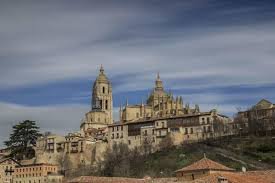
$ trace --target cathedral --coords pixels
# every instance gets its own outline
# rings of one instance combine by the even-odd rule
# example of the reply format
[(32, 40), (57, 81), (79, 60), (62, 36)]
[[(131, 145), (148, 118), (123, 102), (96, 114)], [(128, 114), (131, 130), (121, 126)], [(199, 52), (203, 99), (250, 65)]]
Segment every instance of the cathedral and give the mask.
[(192, 142), (225, 135), (232, 135), (230, 131), (224, 131), (219, 132), (215, 131), (214, 124), (220, 123), (222, 125), (227, 125), (226, 129), (230, 129), (231, 119), (224, 115), (220, 114), (214, 109), (204, 112), (200, 111), (199, 106), (195, 104), (195, 108), (190, 108), (188, 103), (184, 104), (182, 97), (174, 97), (172, 93), (165, 91), (162, 81), (159, 74), (157, 75), (154, 86), (146, 101), (136, 105), (130, 105), (126, 101), (126, 105), (120, 108), (118, 121), (114, 122), (113, 115), (113, 105), (112, 86), (110, 81), (106, 75), (101, 65), (98, 75), (93, 83), (91, 95), (92, 96), (90, 109), (85, 115), (83, 120), (81, 121), (80, 130), (66, 135), (65, 136), (52, 134), (46, 134), (37, 140), (37, 145), (35, 149), (36, 153), (36, 162), (50, 162), (54, 164), (59, 164), (61, 159), (65, 160), (66, 156), (72, 163), (75, 168), (81, 165), (90, 165), (98, 158), (102, 158), (102, 154), (116, 143), (124, 143), (130, 148), (134, 148), (144, 146), (144, 144), (150, 144), (152, 148), (157, 149), (164, 138), (170, 136), (174, 145), (179, 145), (186, 142)]
[[(125, 107), (120, 106), (119, 117), (119, 123), (124, 123), (140, 121), (150, 119), (154, 119), (164, 117), (169, 117), (187, 114), (195, 114), (200, 112), (199, 106), (196, 104), (194, 110), (190, 108), (188, 103), (184, 106), (182, 97), (174, 97), (171, 92), (166, 92), (164, 88), (163, 83), (158, 72), (155, 82), (155, 86), (146, 101), (146, 103), (141, 102), (141, 104), (135, 105), (129, 105), (127, 99)], [(112, 87), (111, 83), (106, 75), (103, 68), (101, 65), (99, 73), (93, 85), (92, 91), (91, 110), (86, 114), (84, 119), (81, 124), (81, 130), (86, 131), (91, 128), (96, 129), (104, 128), (109, 125), (114, 123), (113, 116), (113, 106)]]

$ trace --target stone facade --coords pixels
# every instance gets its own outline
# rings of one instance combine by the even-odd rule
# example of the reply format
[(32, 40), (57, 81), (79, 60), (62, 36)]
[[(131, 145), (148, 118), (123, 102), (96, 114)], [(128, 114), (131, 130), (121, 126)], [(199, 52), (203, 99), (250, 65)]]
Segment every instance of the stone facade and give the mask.
[(11, 158), (2, 158), (4, 159), (0, 159), (0, 183), (12, 183), (13, 175), (15, 168), (15, 166), (19, 166), (21, 164), (15, 160)]
[(269, 101), (265, 99), (263, 99), (249, 109), (245, 111), (242, 111), (238, 112), (236, 119), (235, 117), (234, 129), (239, 130), (246, 132), (249, 130), (258, 129), (256, 130), (268, 132), (273, 131), (275, 130), (275, 104), (274, 104)]
[[(216, 134), (214, 130), (214, 120), (225, 125), (230, 123), (231, 121), (229, 118), (223, 115), (219, 114), (214, 110), (213, 110), (209, 112), (204, 112), (193, 114), (185, 114), (176, 116), (157, 118), (153, 118), (146, 120), (142, 120), (133, 122), (114, 124), (108, 126), (108, 143), (111, 145), (115, 143), (126, 143), (131, 148), (137, 147), (149, 142), (153, 146), (158, 146), (162, 139), (169, 135), (172, 138), (174, 145), (178, 145), (182, 143), (196, 141), (214, 137), (222, 133)], [(222, 135), (228, 135), (223, 133)]]
[[(58, 176), (57, 177), (58, 171), (58, 166), (50, 164), (31, 164), (29, 165), (17, 166), (14, 171), (13, 178), (13, 182), (16, 183), (47, 183), (52, 182), (61, 183), (62, 181), (63, 176), (60, 175)], [(57, 176), (53, 176), (52, 176), (52, 174), (55, 175)]]

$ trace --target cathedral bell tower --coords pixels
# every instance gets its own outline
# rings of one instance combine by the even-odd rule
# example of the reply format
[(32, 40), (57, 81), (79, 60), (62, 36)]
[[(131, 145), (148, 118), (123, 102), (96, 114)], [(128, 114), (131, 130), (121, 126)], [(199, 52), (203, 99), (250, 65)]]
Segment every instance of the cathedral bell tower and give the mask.
[(110, 82), (104, 72), (103, 66), (101, 65), (99, 74), (95, 81), (93, 86), (91, 106), (92, 107), (92, 111), (104, 112), (107, 115), (105, 119), (105, 123), (109, 124), (113, 123), (113, 106), (112, 91), (112, 87)]

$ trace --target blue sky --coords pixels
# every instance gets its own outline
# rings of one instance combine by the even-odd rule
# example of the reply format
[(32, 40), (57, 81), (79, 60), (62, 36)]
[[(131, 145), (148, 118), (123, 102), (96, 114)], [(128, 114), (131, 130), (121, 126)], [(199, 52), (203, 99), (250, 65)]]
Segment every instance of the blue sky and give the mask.
[(223, 0), (159, 1), (80, 1), (65, 0), (57, 1), (4, 1), (0, 0), (0, 134), (0, 142), (7, 138), (12, 125), (21, 120), (28, 119), (37, 120), (43, 131), (49, 131), (62, 134), (79, 129), (80, 120), (90, 108), (91, 87), (102, 63), (113, 86), (115, 115), (116, 119), (119, 105), (128, 98), (130, 103), (140, 103), (152, 89), (157, 72), (159, 72), (167, 90), (172, 90), (174, 94), (182, 96), (185, 103), (200, 104), (202, 110), (209, 110), (215, 107), (222, 113), (232, 116), (240, 108), (245, 109), (262, 98), (275, 102), (275, 71), (275, 2), (266, 0), (258, 1), (249, 0), (227, 1)]

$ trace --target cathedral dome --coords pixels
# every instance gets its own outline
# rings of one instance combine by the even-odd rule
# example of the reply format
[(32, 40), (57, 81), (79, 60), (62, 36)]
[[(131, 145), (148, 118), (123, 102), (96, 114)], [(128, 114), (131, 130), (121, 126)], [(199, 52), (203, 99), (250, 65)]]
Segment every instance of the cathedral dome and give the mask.
[(161, 79), (160, 78), (159, 72), (157, 75), (157, 78), (155, 82), (155, 87), (151, 93), (147, 100), (147, 104), (149, 104), (153, 102), (153, 100), (159, 97), (167, 97), (169, 96), (164, 90), (163, 84)]

